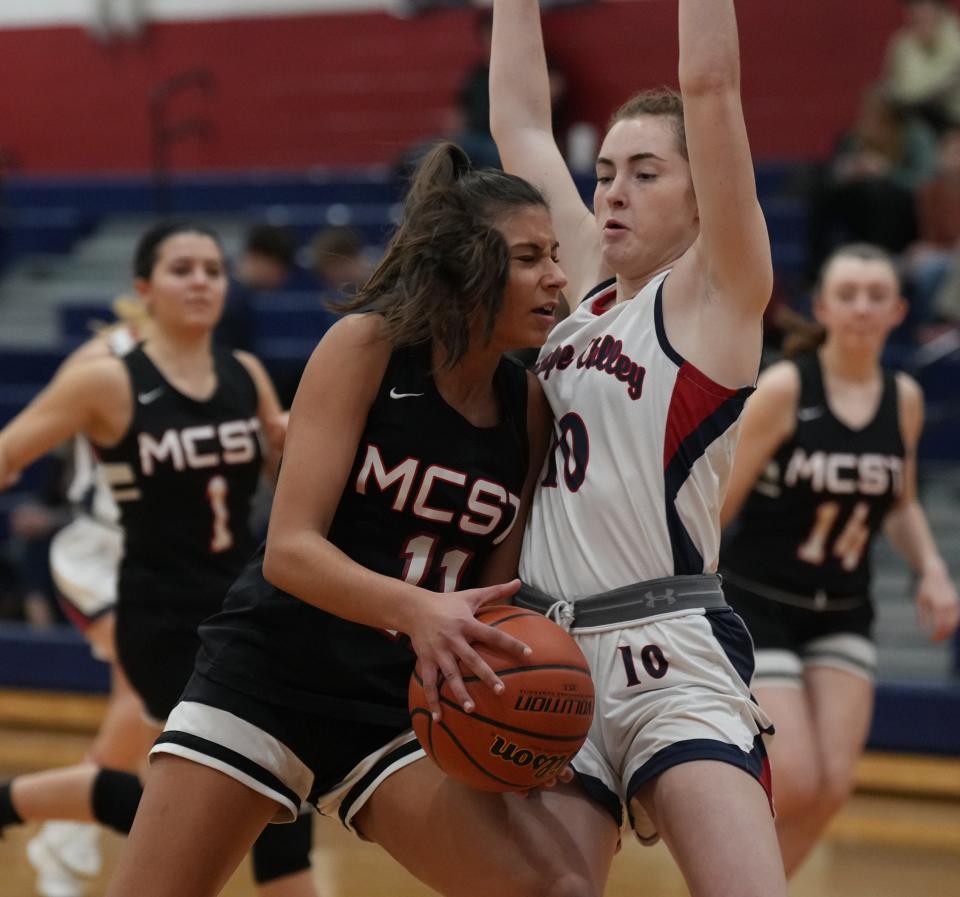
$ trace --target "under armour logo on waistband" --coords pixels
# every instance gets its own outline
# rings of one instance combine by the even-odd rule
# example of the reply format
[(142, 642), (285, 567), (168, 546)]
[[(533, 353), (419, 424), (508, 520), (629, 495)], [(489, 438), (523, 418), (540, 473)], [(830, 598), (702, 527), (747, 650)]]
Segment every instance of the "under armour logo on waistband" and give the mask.
[(655, 594), (651, 591), (646, 592), (643, 596), (647, 608), (653, 608), (663, 602), (668, 606), (673, 605), (678, 600), (674, 597), (675, 589), (667, 589), (663, 594)]

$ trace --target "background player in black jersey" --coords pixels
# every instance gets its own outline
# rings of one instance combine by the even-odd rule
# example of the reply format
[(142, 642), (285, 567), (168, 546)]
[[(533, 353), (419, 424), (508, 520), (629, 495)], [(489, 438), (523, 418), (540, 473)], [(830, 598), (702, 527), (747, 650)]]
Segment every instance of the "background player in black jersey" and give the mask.
[[(223, 309), (227, 282), (223, 252), (214, 231), (193, 223), (164, 223), (145, 233), (134, 258), (135, 286), (152, 319), (148, 340), (121, 358), (106, 356), (64, 367), (47, 388), (0, 433), (0, 482), (9, 483), (27, 464), (71, 436), (84, 433), (93, 444), (120, 511), (125, 545), (119, 575), (115, 638), (119, 662), (158, 732), (192, 673), (199, 622), (216, 610), (253, 547), (248, 524), (250, 502), (262, 469), (261, 431), (277, 452), (285, 429), (282, 414), (268, 375), (253, 355), (216, 350), (210, 338)], [(20, 777), (0, 788), (0, 826), (21, 820), (93, 818), (120, 831), (129, 831), (142, 790), (135, 775), (86, 765)], [(254, 877), (272, 893), (292, 897), (309, 897), (315, 893), (309, 873), (310, 819), (307, 815), (297, 825), (264, 833), (254, 850)]]
[(818, 350), (772, 366), (761, 376), (756, 394), (747, 403), (740, 445), (722, 517), (726, 523), (743, 510), (721, 556), (726, 597), (747, 623), (755, 642), (758, 660), (752, 688), (778, 730), (771, 749), (777, 811), (777, 830), (788, 874), (796, 870), (849, 793), (872, 715), (875, 650), (871, 640), (870, 547), (880, 527), (919, 577), (916, 599), (919, 618), (935, 639), (945, 638), (958, 626), (958, 598), (916, 496), (916, 451), (923, 420), (923, 396), (914, 379), (882, 368), (879, 361), (886, 338), (906, 313), (893, 263), (883, 251), (863, 244), (841, 248), (823, 265), (814, 308), (824, 341)]
[[(267, 542), (228, 594), (222, 613), (203, 624), (196, 672), (158, 743), (138, 816), (108, 894), (199, 896), (215, 894), (266, 821), (288, 821), (305, 798), (372, 840), (390, 830), (394, 855), (431, 886), (448, 893), (486, 893), (491, 873), (486, 853), (470, 849), (480, 835), (503, 842), (502, 863), (515, 871), (517, 894), (531, 870), (518, 835), (503, 823), (505, 797), (473, 791), (448, 779), (424, 756), (412, 733), (405, 694), (417, 658), (434, 712), (440, 712), (435, 683), (442, 672), (466, 710), (470, 705), (457, 661), (496, 691), (504, 688), (471, 643), (522, 656), (525, 645), (474, 618), (481, 604), (511, 597), (526, 509), (545, 449), (549, 415), (534, 377), (502, 353), (545, 341), (564, 282), (547, 206), (538, 191), (516, 176), (471, 168), (461, 149), (446, 143), (424, 158), (408, 196), (402, 223), (383, 260), (351, 306), (368, 310), (342, 319), (324, 336), (307, 367), (293, 406)], [(540, 856), (556, 854), (537, 833)]]

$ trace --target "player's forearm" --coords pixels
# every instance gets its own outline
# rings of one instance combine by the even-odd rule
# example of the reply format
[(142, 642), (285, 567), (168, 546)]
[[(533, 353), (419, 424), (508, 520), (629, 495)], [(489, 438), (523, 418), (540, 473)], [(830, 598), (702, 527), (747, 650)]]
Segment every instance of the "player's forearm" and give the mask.
[(945, 564), (938, 550), (924, 513), (918, 502), (911, 501), (891, 511), (884, 522), (884, 533), (895, 549), (904, 559), (914, 571), (921, 575), (931, 569), (944, 568)]
[(490, 71), (491, 129), (498, 143), (509, 138), (523, 127), (550, 131), (552, 126), (549, 81), (537, 0), (495, 0), (494, 9)]
[(0, 490), (6, 489), (17, 481), (20, 472), (9, 463), (2, 438), (0, 438)]
[(272, 585), (324, 611), (350, 621), (375, 628), (404, 631), (412, 604), (416, 602), (421, 591), (398, 579), (373, 572), (356, 562), (318, 533), (306, 533), (268, 537), (263, 567), (264, 576)]
[(736, 18), (733, 0), (679, 0), (679, 81), (683, 95), (687, 97), (702, 92), (721, 90), (739, 90), (740, 74), (739, 47)]

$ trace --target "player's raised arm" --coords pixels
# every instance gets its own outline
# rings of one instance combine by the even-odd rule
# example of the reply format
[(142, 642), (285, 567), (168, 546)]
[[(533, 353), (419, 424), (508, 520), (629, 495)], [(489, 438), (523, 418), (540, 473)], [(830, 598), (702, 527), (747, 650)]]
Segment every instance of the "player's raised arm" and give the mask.
[(708, 288), (728, 304), (736, 305), (746, 316), (760, 318), (772, 292), (772, 265), (766, 225), (757, 199), (754, 173), (740, 96), (740, 62), (736, 19), (733, 0), (679, 0), (679, 80), (684, 103), (684, 118), (691, 171), (699, 208), (700, 232), (696, 253), (705, 270)]
[(541, 188), (547, 197), (560, 247), (561, 260), (569, 282), (566, 294), (571, 305), (578, 303), (584, 293), (609, 275), (601, 263), (599, 236), (593, 216), (582, 200), (553, 135), (548, 74), (537, 0), (495, 0), (490, 71), (491, 128), (505, 170), (522, 177)]

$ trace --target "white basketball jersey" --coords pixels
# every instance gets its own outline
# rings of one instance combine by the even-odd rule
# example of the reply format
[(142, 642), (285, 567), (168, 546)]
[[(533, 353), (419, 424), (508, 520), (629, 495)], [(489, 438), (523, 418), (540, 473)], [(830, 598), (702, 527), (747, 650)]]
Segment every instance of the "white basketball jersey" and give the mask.
[(553, 411), (555, 436), (533, 504), (523, 546), (519, 575), (525, 582), (553, 596), (569, 600), (660, 577), (715, 572), (720, 540), (719, 513), (732, 465), (743, 404), (753, 388), (733, 390), (717, 384), (684, 359), (668, 343), (663, 323), (662, 288), (668, 272), (658, 275), (631, 300), (616, 304), (616, 281), (602, 284), (588, 295), (573, 314), (554, 328), (535, 367)]
[[(92, 446), (86, 438), (78, 435), (74, 440), (74, 468), (73, 477), (67, 491), (67, 499), (76, 505), (90, 499), (90, 515), (100, 522), (112, 525), (118, 525), (120, 513), (103, 468), (97, 461)], [(103, 336), (112, 354), (120, 358), (136, 347), (137, 341), (130, 329), (124, 325), (111, 329)]]

